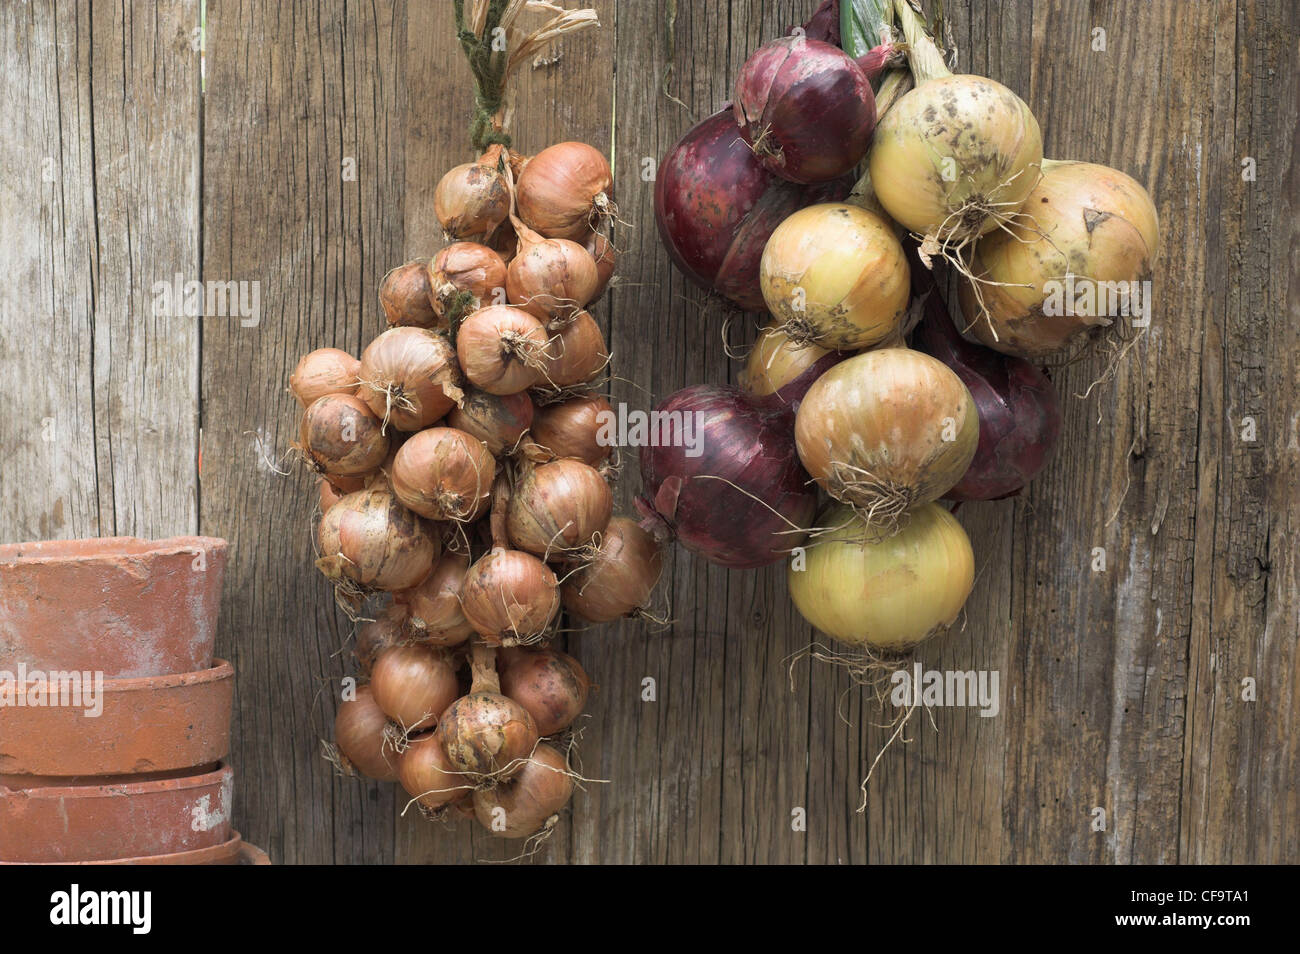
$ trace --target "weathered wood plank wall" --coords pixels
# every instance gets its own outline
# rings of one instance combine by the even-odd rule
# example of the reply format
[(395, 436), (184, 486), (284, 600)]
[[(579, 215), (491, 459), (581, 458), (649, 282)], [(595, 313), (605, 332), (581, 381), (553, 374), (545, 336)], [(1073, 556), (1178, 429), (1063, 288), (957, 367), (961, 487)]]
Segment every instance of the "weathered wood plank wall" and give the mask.
[[(1050, 155), (1107, 162), (1149, 183), (1165, 230), (1152, 327), (1113, 380), (1068, 405), (1060, 453), (1023, 498), (962, 508), (981, 566), (963, 628), (920, 652), (926, 667), (999, 670), (1002, 711), (938, 710), (877, 767), (862, 815), (858, 783), (885, 738), (884, 713), (831, 668), (783, 663), (812, 637), (785, 597), (781, 569), (728, 574), (678, 552), (670, 562), (671, 631), (628, 624), (568, 636), (598, 683), (582, 749), (591, 784), (540, 859), (551, 862), (1300, 861), (1299, 745), (1300, 521), (1300, 309), (1297, 21), (1288, 0), (988, 3), (947, 3), (962, 68), (999, 77), (1035, 107)], [(207, 13), (205, 94), (200, 92), (197, 0), (95, 6), (0, 1), (0, 226), (0, 488), (0, 540), (203, 531), (233, 542), (220, 649), (237, 667), (237, 825), (278, 862), (417, 862), (508, 858), (509, 848), (468, 827), (449, 831), (406, 815), (392, 787), (335, 780), (316, 749), (331, 720), (349, 631), (311, 567), (311, 481), (277, 473), (296, 420), (284, 383), (300, 352), (330, 344), (356, 352), (383, 325), (373, 290), (388, 267), (437, 249), (431, 191), (444, 169), (470, 158), (464, 128), (471, 101), (447, 3), (210, 3)], [(655, 234), (647, 169), (690, 124), (729, 97), (730, 80), (753, 47), (808, 16), (813, 0), (679, 0), (671, 27), (664, 2), (597, 0), (602, 29), (564, 41), (560, 62), (520, 76), (513, 129), (525, 152), (575, 137), (612, 152), (625, 230), (620, 283), (597, 309), (616, 352), (613, 398), (640, 407), (687, 383), (735, 376), (701, 294), (671, 268)], [(175, 276), (261, 283), (258, 321), (155, 315), (152, 288)], [(1082, 392), (1103, 368), (1100, 357), (1058, 371), (1062, 393)], [(633, 466), (619, 491), (624, 508), (638, 488)], [(794, 810), (806, 811), (807, 831), (791, 830)]]

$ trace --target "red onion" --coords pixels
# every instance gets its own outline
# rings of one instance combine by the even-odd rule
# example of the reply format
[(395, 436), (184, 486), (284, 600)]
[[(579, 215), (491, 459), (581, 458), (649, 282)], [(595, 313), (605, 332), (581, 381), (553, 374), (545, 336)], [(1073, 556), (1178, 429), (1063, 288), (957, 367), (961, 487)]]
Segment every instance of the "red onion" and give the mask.
[(850, 172), (866, 154), (876, 122), (875, 100), (867, 74), (854, 60), (836, 46), (801, 36), (784, 37), (762, 46), (747, 59), (737, 78), (734, 94), (734, 112), (741, 134), (768, 171), (796, 183), (825, 182)]
[(665, 157), (658, 170), (655, 185), (655, 215), (661, 238), (675, 263), (694, 283), (718, 292), (746, 310), (759, 311), (766, 309), (759, 286), (759, 263), (765, 243), (779, 224), (792, 213), (813, 203), (843, 200), (853, 185), (849, 179), (837, 179), (812, 186), (801, 186), (771, 175), (738, 133), (730, 105), (690, 129)]
[(913, 347), (936, 358), (952, 369), (967, 387), (975, 402), (979, 420), (979, 436), (976, 454), (962, 479), (943, 496), (955, 500), (992, 500), (1015, 495), (1041, 470), (1055, 445), (1060, 430), (1061, 416), (1056, 390), (1044, 373), (1027, 361), (965, 341), (954, 326), (946, 306), (925, 269), (915, 267), (914, 274), (931, 287), (923, 319), (913, 333)]
[(683, 546), (717, 565), (735, 568), (754, 568), (782, 559), (805, 535), (793, 530), (810, 525), (816, 508), (816, 489), (798, 461), (793, 438), (793, 412), (787, 406), (766, 407), (754, 402), (734, 386), (695, 385), (670, 395), (654, 411), (702, 415), (689, 425), (695, 430), (682, 430), (680, 417), (673, 426), (660, 429), (661, 446), (642, 446), (640, 459), (645, 495), (635, 503), (645, 519), (642, 525), (663, 540), (674, 536)]

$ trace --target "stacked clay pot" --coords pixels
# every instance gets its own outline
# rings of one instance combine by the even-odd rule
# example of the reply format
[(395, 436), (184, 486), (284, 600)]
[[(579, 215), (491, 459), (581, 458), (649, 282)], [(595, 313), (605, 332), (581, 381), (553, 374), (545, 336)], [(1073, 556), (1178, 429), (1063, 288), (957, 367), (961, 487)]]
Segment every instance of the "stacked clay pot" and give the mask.
[[(235, 864), (266, 856), (242, 842), (230, 823), (234, 774), (227, 762), (234, 670), (213, 654), (227, 547), (224, 539), (183, 537), (159, 541), (113, 538), (0, 545), (0, 864)], [(75, 674), (81, 686), (64, 679), (65, 694), (54, 705), (60, 674)], [(37, 694), (38, 687), (48, 687), (48, 699)]]

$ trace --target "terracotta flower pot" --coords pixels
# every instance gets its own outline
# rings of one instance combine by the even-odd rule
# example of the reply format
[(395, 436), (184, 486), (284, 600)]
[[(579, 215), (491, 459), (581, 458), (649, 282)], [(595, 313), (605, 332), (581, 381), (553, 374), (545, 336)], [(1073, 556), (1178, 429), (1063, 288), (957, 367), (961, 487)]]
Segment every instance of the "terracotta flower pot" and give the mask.
[(0, 788), (0, 860), (23, 862), (93, 861), (135, 856), (167, 854), (224, 845), (231, 837), (230, 815), (233, 781), (233, 771), (224, 763), (219, 769), (204, 774), (142, 782), (137, 781), (63, 787), (46, 785), (27, 789)]
[(198, 767), (219, 761), (228, 754), (234, 671), (228, 663), (218, 659), (212, 668), (178, 675), (102, 680), (102, 691), (94, 696), (102, 710), (98, 716), (87, 713), (88, 695), (80, 698), (81, 706), (40, 706), (0, 704), (0, 774), (51, 776), (118, 775), (161, 772)]
[(20, 662), (30, 669), (100, 671), (108, 678), (139, 677), (197, 671), (211, 666), (227, 551), (226, 541), (208, 537), (178, 537), (159, 541), (113, 538), (0, 545), (0, 670), (15, 672)]
[(248, 843), (244, 843), (241, 848), (238, 864), (245, 865), (269, 866), (273, 864), (266, 852), (259, 848)]
[[(241, 864), (241, 855), (243, 848), (243, 842), (238, 832), (232, 832), (232, 838), (220, 845), (173, 853), (158, 855), (127, 857), (95, 861), (69, 862), (74, 865), (234, 865)], [(19, 864), (19, 862), (0, 862), (0, 866)]]

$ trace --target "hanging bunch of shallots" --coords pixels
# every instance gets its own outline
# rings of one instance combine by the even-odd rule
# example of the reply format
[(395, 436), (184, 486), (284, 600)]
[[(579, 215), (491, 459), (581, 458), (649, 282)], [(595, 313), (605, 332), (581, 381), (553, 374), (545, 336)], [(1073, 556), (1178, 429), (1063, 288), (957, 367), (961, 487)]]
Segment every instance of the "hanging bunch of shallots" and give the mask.
[[(435, 190), (435, 210), (448, 244), (428, 259), (403, 264), (385, 275), (378, 296), (389, 326), (356, 357), (328, 347), (303, 356), (289, 382), (303, 410), (296, 449), (319, 477), (318, 568), (334, 586), (336, 599), (360, 623), (354, 652), (361, 685), (339, 705), (329, 757), (345, 771), (398, 782), (425, 813), (443, 818), (474, 817), (495, 836), (520, 839), (549, 832), (575, 789), (574, 722), (584, 709), (591, 681), (579, 661), (552, 645), (564, 614), (589, 623), (645, 614), (661, 571), (660, 548), (636, 522), (613, 514), (614, 449), (598, 440), (609, 354), (601, 327), (587, 309), (603, 295), (615, 268), (613, 177), (606, 156), (584, 142), (559, 142), (530, 157), (510, 149), (504, 86), (514, 68), (550, 38), (596, 24), (593, 11), (561, 11), (542, 3), (552, 18), (528, 35), (516, 29), (514, 20), (534, 5), (474, 3), (457, 6), (457, 26), (479, 88), (471, 133), (479, 158), (446, 171)], [(497, 29), (505, 30), (507, 50), (492, 45)]]

